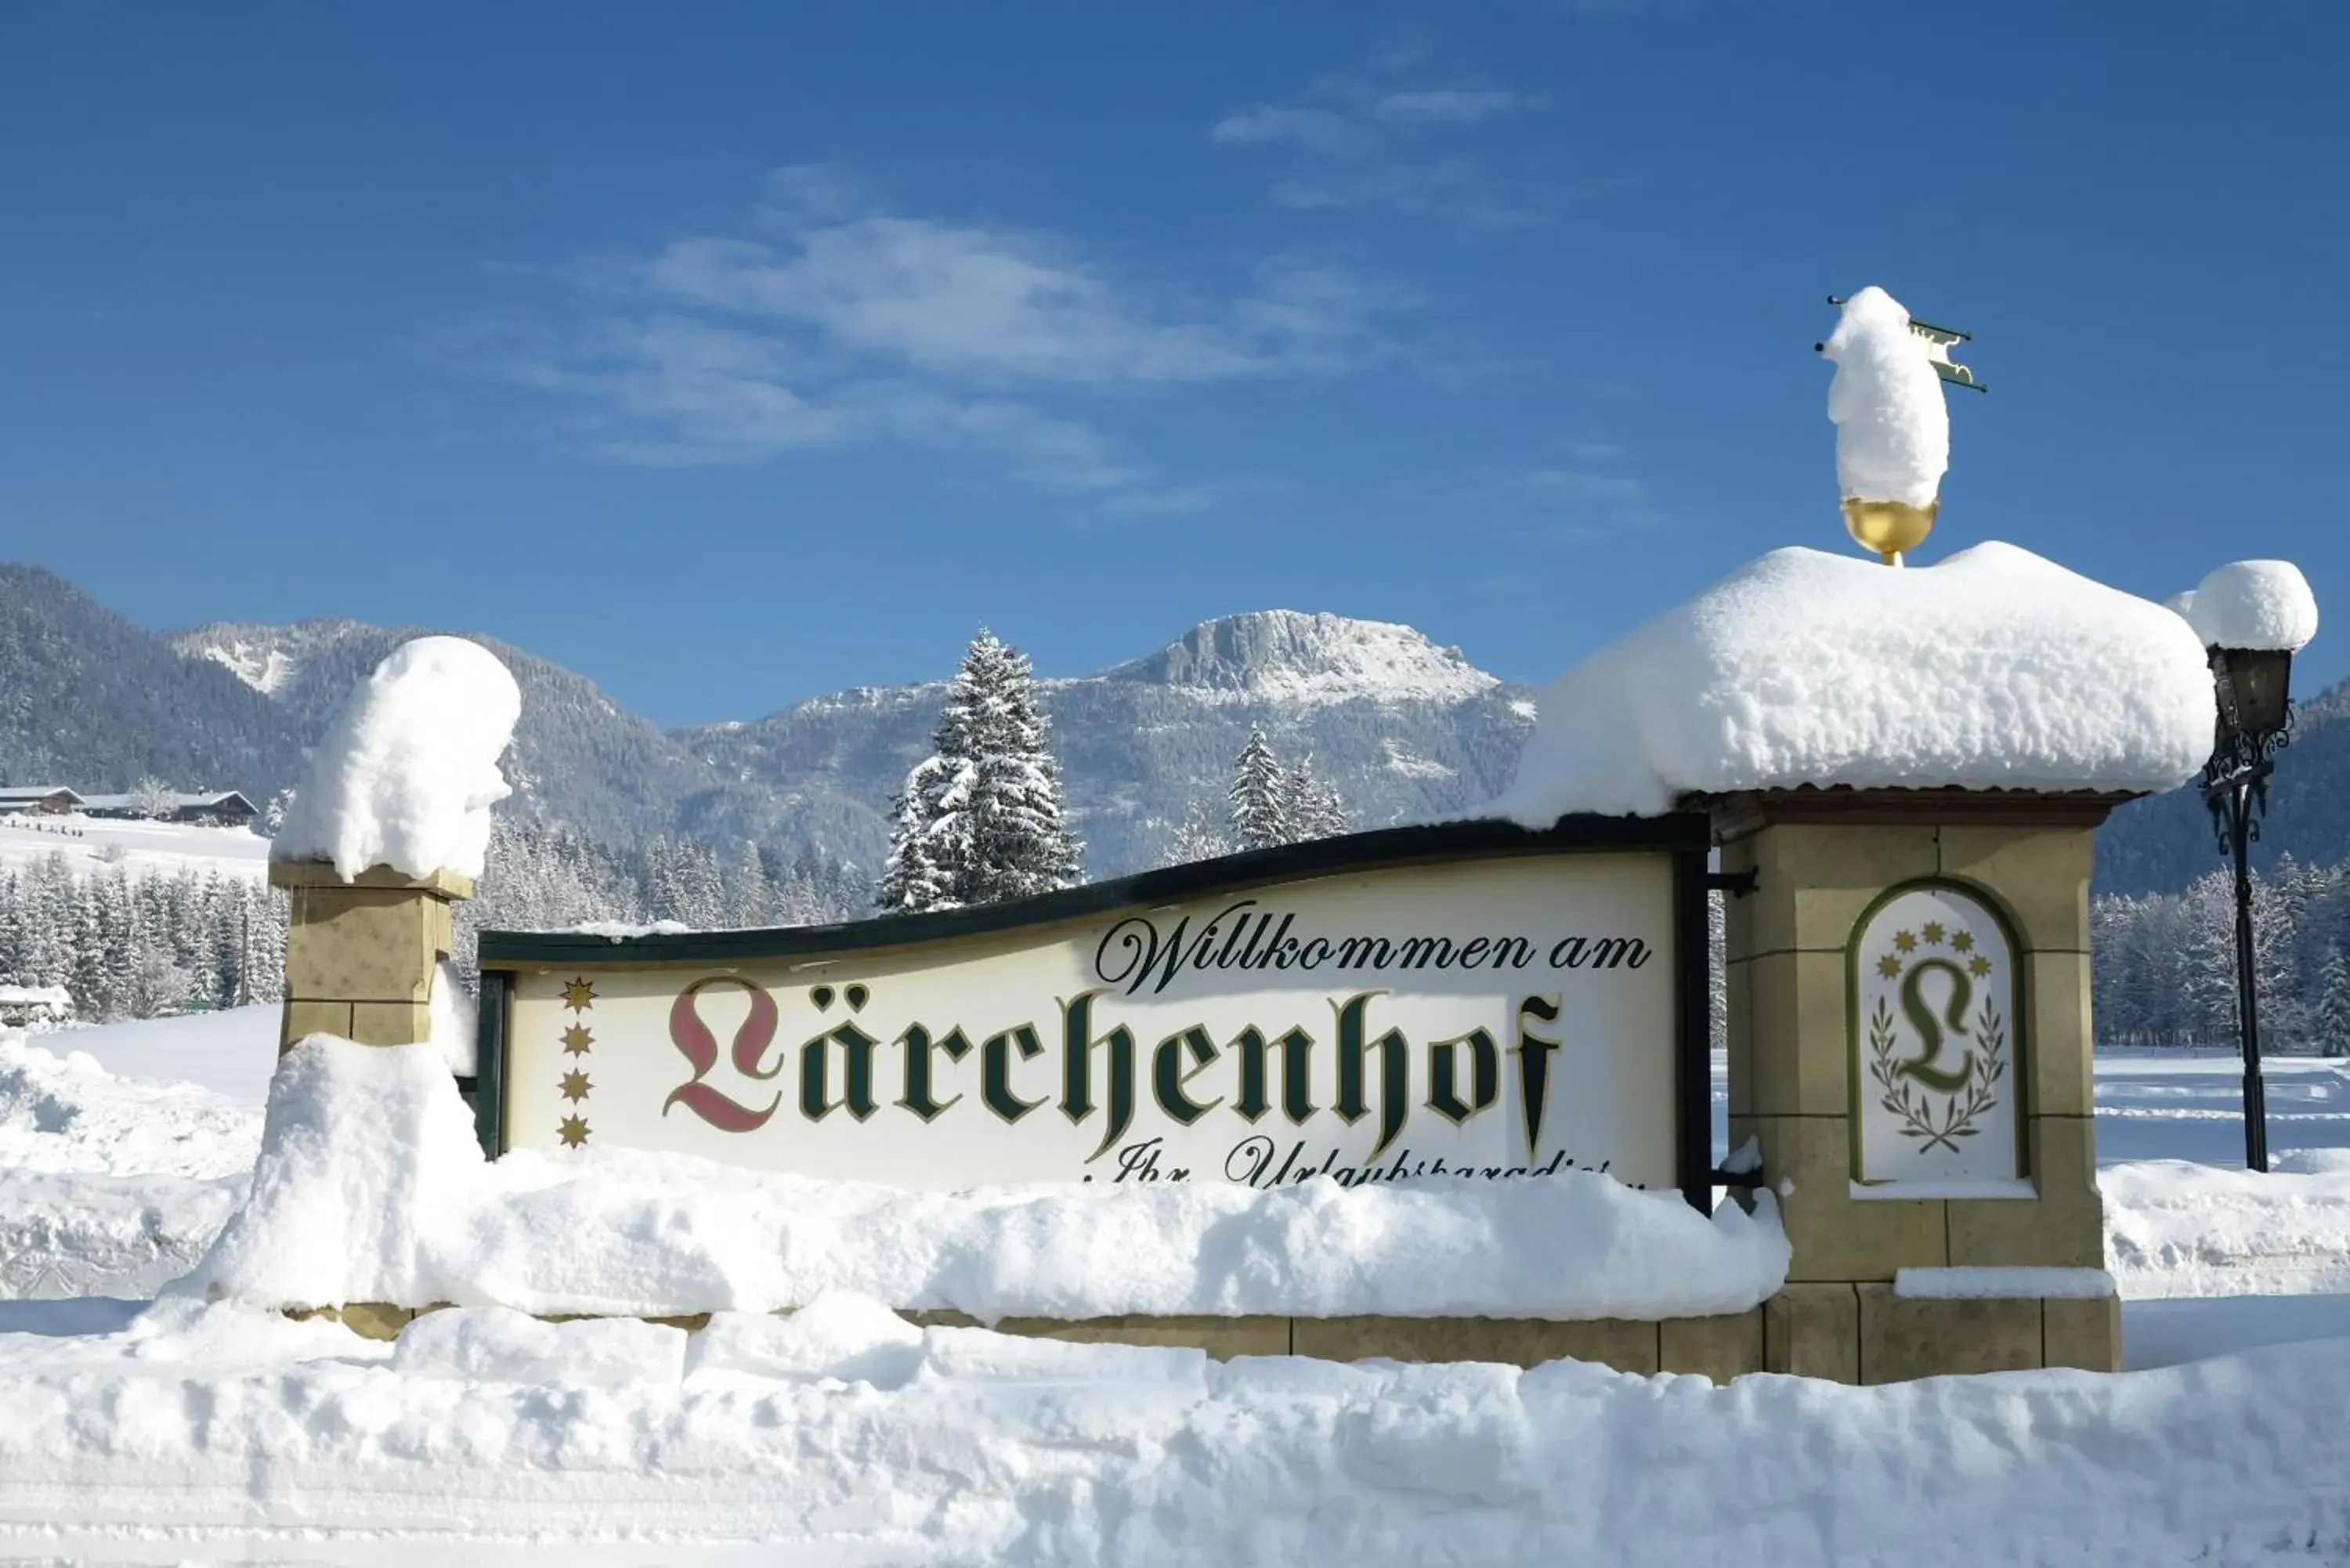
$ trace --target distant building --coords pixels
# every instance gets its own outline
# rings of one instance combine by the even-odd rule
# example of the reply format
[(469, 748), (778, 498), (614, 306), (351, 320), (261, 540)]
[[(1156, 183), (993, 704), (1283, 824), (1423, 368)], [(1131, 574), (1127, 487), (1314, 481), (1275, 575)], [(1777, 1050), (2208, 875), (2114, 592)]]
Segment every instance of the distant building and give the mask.
[(72, 789), (63, 786), (0, 786), (0, 815), (60, 815), (69, 814), (84, 805), (84, 798)]
[(0, 985), (0, 1026), (22, 1027), (32, 1024), (68, 1022), (74, 1016), (75, 1006), (69, 992), (63, 987)]
[[(258, 809), (239, 791), (192, 794), (173, 792), (164, 797), (168, 809), (153, 819), (173, 823), (224, 826), (246, 826), (260, 815)], [(139, 819), (148, 815), (140, 807), (150, 803), (133, 794), (104, 794), (83, 797), (81, 809), (91, 817)]]

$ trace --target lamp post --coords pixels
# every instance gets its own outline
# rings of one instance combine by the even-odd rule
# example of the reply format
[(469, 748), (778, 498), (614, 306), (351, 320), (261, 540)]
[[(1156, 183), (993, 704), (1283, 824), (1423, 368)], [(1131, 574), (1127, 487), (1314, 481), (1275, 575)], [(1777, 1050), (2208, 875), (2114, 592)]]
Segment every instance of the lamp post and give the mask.
[(2221, 853), (2233, 857), (2238, 998), (2243, 1066), (2243, 1096), (2247, 1166), (2257, 1172), (2268, 1170), (2264, 1085), (2262, 1081), (2248, 848), (2258, 838), (2275, 753), (2289, 743), (2292, 721), (2288, 687), (2292, 652), (2281, 649), (2234, 649), (2212, 646), (2208, 650), (2216, 689), (2218, 712), (2214, 751), (2201, 775), (2201, 787)]

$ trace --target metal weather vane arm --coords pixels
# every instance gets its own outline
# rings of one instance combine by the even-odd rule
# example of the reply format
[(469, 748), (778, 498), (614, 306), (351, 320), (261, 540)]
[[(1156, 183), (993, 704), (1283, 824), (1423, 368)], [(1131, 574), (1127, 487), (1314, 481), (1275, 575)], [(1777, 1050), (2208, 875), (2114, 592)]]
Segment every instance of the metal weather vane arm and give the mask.
[[(1909, 323), (1911, 330), (1929, 345), (1929, 358), (1937, 375), (1943, 382), (1982, 392), (1988, 392), (1988, 385), (1977, 378), (1970, 368), (1950, 358), (1950, 350), (1956, 344), (1971, 341), (1973, 335), (1968, 331), (1928, 322), (1912, 317)], [(1826, 298), (1831, 306), (1841, 306), (1846, 301), (1846, 297), (1830, 295)], [(1815, 352), (1822, 346), (1814, 344)]]

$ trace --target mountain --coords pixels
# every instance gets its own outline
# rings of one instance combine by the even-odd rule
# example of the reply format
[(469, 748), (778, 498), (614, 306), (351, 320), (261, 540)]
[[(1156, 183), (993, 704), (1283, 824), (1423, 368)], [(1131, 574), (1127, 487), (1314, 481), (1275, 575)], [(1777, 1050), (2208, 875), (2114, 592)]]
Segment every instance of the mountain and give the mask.
[[(2304, 864), (2334, 865), (2350, 858), (2350, 682), (2345, 680), (2297, 705), (2292, 742), (2277, 757), (2261, 838), (2252, 846), (2251, 862), (2264, 869), (2288, 852)], [(2117, 811), (2097, 836), (2095, 883), (2099, 893), (2174, 892), (2207, 871), (2223, 867), (2208, 809), (2196, 787), (2190, 786), (2132, 803)]]
[[(1529, 698), (1409, 627), (1281, 610), (1233, 616), (1202, 624), (1156, 652), (1093, 676), (1041, 681), (1076, 827), (1088, 841), (1088, 874), (1107, 877), (1150, 865), (1192, 797), (1221, 799), (1232, 763), (1253, 725), (1263, 725), (1286, 761), (1307, 757), (1343, 790), (1359, 825), (1372, 826), (1464, 809), (1494, 794), (1508, 778), (1534, 711)], [(806, 848), (876, 869), (887, 850), (889, 803), (908, 771), (927, 751), (946, 682), (851, 690), (806, 701), (757, 721), (664, 732), (623, 711), (584, 676), (494, 639), (477, 637), (513, 670), (525, 697), (514, 759), (515, 812), (528, 819), (566, 823), (619, 847), (667, 832), (724, 844), (753, 838), (792, 856)], [(214, 622), (163, 639), (188, 665), (229, 675), (277, 711), (297, 736), (315, 738), (350, 686), (417, 628), (387, 628), (348, 620), (309, 620), (285, 627)]]
[[(1286, 763), (1306, 757), (1344, 793), (1357, 826), (1371, 826), (1471, 809), (1506, 784), (1533, 720), (1532, 698), (1406, 626), (1275, 609), (1209, 620), (1153, 652), (1094, 675), (1041, 682), (1089, 876), (1107, 877), (1151, 864), (1191, 799), (1221, 800), (1231, 764), (1253, 725), (1262, 725)], [(237, 787), (259, 799), (299, 776), (302, 752), (353, 683), (415, 628), (327, 619), (280, 626), (216, 623), (160, 638), (141, 630), (41, 568), (0, 563), (0, 782), (122, 790), (151, 773), (183, 787)], [(946, 685), (858, 688), (812, 699), (755, 721), (664, 732), (624, 710), (577, 671), (481, 637), (515, 671), (525, 700), (513, 762), (518, 815), (565, 824), (622, 849), (665, 832), (726, 844), (751, 837), (789, 855), (809, 848), (874, 871), (886, 850), (889, 804), (909, 768), (925, 753)], [(2284, 854), (2329, 865), (2350, 856), (2350, 682), (2309, 699), (2299, 711), (2295, 742), (2281, 756), (2259, 862)], [(2190, 787), (2123, 807), (2097, 838), (2099, 892), (2172, 891), (2220, 863), (2199, 794)]]
[[(1040, 681), (1075, 827), (1087, 843), (1087, 873), (1101, 877), (1149, 866), (1193, 797), (1221, 802), (1232, 766), (1253, 725), (1262, 726), (1285, 763), (1307, 758), (1342, 790), (1357, 826), (1371, 826), (1463, 810), (1491, 797), (1507, 782), (1532, 722), (1532, 700), (1409, 627), (1275, 609), (1207, 621), (1155, 653), (1092, 676)], [(910, 768), (925, 753), (946, 690), (944, 684), (860, 689), (812, 700), (756, 722), (681, 730), (676, 737), (741, 787), (767, 786), (835, 847), (868, 865), (887, 846), (887, 805)]]
[[(677, 826), (680, 814), (718, 785), (709, 766), (650, 723), (626, 712), (586, 677), (493, 639), (464, 634), (493, 650), (514, 673), (524, 698), (510, 776), (517, 791), (508, 810), (526, 820), (565, 823), (614, 846), (629, 847)], [(281, 713), (305, 742), (315, 740), (348, 691), (396, 646), (432, 628), (378, 627), (350, 620), (310, 619), (283, 627), (213, 622), (162, 639), (188, 668), (215, 670), (241, 684)], [(278, 782), (291, 782), (299, 769), (291, 769)]]
[(88, 793), (125, 791), (149, 774), (184, 788), (267, 788), (292, 775), (300, 764), (301, 727), (278, 705), (226, 670), (181, 659), (170, 646), (99, 605), (55, 574), (36, 566), (0, 562), (0, 782), (16, 784), (63, 784)]

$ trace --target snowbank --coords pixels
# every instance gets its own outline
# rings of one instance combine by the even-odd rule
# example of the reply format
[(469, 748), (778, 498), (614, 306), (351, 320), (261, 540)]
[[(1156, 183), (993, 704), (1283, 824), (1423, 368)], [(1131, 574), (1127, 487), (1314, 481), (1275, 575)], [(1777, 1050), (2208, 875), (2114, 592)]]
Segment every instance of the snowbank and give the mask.
[(94, 1295), (149, 1298), (199, 1262), (238, 1200), (258, 1145), (261, 1115), (195, 1085), (120, 1077), (80, 1051), (58, 1054), (67, 1042), (111, 1041), (120, 1031), (111, 1027), (42, 1036), (43, 1045), (32, 1045), (19, 1033), (0, 1034), (0, 1300), (52, 1299)]
[(2106, 1166), (2097, 1179), (2105, 1198), (2108, 1263), (2125, 1296), (2141, 1298), (2350, 1293), (2350, 1161), (2340, 1150), (2308, 1151), (2292, 1162), (2302, 1168), (2262, 1173), (2171, 1160), (2133, 1161)]
[(1836, 455), (1839, 483), (1846, 496), (1925, 507), (1934, 501), (1949, 462), (1949, 415), (1927, 341), (1910, 329), (1908, 312), (1880, 287), (1865, 287), (1846, 300), (1837, 327), (1821, 351), (1838, 367), (1829, 390), (1828, 413), (1837, 431)]
[(243, 1194), (243, 1176), (204, 1180), (161, 1175), (127, 1177), (0, 1169), (0, 1300), (57, 1300), (96, 1296), (150, 1300), (198, 1263)]
[(1003, 1568), (1204, 1563), (1312, 1568), (1387, 1564), (1901, 1563), (1902, 1568), (2338, 1562), (2350, 1516), (2350, 1344), (2309, 1344), (2130, 1376), (2033, 1372), (1861, 1389), (1783, 1376), (1633, 1378), (1592, 1366), (1347, 1365), (1012, 1339), (974, 1329), (915, 1330), (868, 1303), (831, 1303), (817, 1324), (721, 1317), (695, 1339), (650, 1324), (524, 1324), (497, 1313), (432, 1314), (392, 1350), (329, 1325), (168, 1302), (115, 1333), (72, 1339), (0, 1334), (0, 1554), (78, 1560), (145, 1557), (336, 1562), (986, 1563)]
[(2318, 608), (2305, 577), (2294, 564), (2280, 560), (2245, 560), (2215, 568), (2193, 591), (2178, 596), (2174, 605), (2206, 647), (2297, 651), (2314, 639), (2318, 628)]
[(2159, 606), (2093, 582), (2015, 546), (1990, 542), (1924, 568), (1895, 571), (1873, 562), (1803, 548), (1778, 549), (1585, 660), (1547, 688), (1514, 784), (1493, 811), (1535, 827), (1570, 811), (1647, 815), (1669, 811), (1681, 794), (1820, 785), (2166, 791), (2194, 774), (2210, 753), (2215, 700), (2202, 647), (2178, 617)]
[(490, 806), (512, 792), (497, 767), (520, 713), (520, 692), (510, 672), (489, 650), (462, 638), (436, 636), (415, 639), (394, 650), (347, 699), (317, 747), (270, 855), (277, 861), (329, 860), (345, 879), (380, 863), (416, 877), (444, 868), (471, 877), (481, 875), (491, 829)]
[(376, 1048), (314, 1036), (285, 1057), (275, 1083), (250, 1198), (182, 1292), (270, 1306), (375, 1301), (503, 1305), (534, 1313), (666, 1314), (798, 1307), (829, 1290), (853, 1290), (908, 1309), (958, 1309), (980, 1317), (1148, 1314), (1446, 1315), (1648, 1318), (1745, 1312), (1779, 1288), (1789, 1255), (1774, 1210), (1701, 1217), (1674, 1195), (1641, 1193), (1589, 1172), (1536, 1180), (1346, 1188), (1323, 1180), (1263, 1192), (1221, 1183), (1108, 1189), (1045, 1186), (927, 1194), (738, 1169), (681, 1157), (598, 1150), (552, 1158), (517, 1151), (491, 1166), (479, 1156), (470, 1116), (433, 1047)]
[(45, 1035), (37, 1046), (17, 1033), (0, 1033), (0, 1169), (123, 1176), (151, 1174), (201, 1179), (244, 1175), (252, 1165), (259, 1143), (259, 1116), (222, 1096), (196, 1085), (117, 1076), (83, 1051), (66, 1046), (112, 1034), (111, 1028)]

